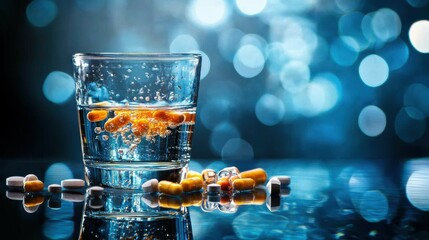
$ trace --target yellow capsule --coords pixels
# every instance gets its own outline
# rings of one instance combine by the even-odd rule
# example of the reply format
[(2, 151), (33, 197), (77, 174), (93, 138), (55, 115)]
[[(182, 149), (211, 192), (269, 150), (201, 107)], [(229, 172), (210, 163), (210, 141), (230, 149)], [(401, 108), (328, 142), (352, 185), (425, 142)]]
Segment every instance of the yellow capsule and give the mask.
[(146, 119), (138, 119), (132, 122), (131, 130), (136, 137), (139, 137), (144, 136), (148, 133), (149, 129), (149, 121)]
[(160, 194), (158, 198), (158, 202), (159, 206), (163, 208), (180, 209), (182, 205), (182, 203), (181, 198), (171, 196), (163, 194)]
[(196, 206), (201, 206), (202, 200), (202, 194), (201, 192), (197, 192), (193, 191), (195, 192), (186, 193), (182, 195), (182, 205), (183, 207)]
[(183, 193), (183, 189), (181, 184), (165, 180), (161, 180), (158, 184), (158, 191), (161, 193), (163, 193), (171, 195), (179, 195)]
[(34, 195), (26, 195), (24, 198), (24, 203), (23, 201), (24, 206), (28, 207), (32, 207), (37, 206), (43, 203), (44, 201), (44, 196), (40, 194), (36, 194)]
[(42, 191), (44, 187), (44, 183), (42, 181), (38, 180), (32, 180), (24, 182), (24, 191), (27, 192), (37, 192)]
[(108, 113), (106, 110), (93, 110), (87, 113), (87, 119), (91, 122), (96, 122), (104, 120), (107, 117)]
[(251, 205), (254, 201), (254, 199), (255, 197), (253, 192), (240, 192), (233, 195), (233, 202), (237, 205)]
[(104, 125), (105, 130), (108, 132), (115, 132), (121, 128), (122, 127), (128, 124), (130, 121), (131, 120), (130, 115), (128, 112), (122, 112), (112, 118), (108, 119)]
[(260, 168), (256, 168), (254, 169), (253, 169), (242, 172), (239, 174), (241, 178), (251, 178), (255, 181), (256, 185), (264, 184), (267, 178), (267, 174), (264, 169)]
[(254, 180), (251, 178), (239, 178), (241, 179), (237, 179), (232, 182), (232, 186), (234, 190), (241, 191), (251, 190), (254, 189), (255, 185), (255, 180)]
[(201, 190), (203, 186), (203, 182), (200, 178), (196, 177), (192, 177), (194, 178), (187, 178), (183, 179), (180, 183), (182, 187), (184, 193), (185, 192), (199, 191)]
[(197, 177), (201, 179), (202, 181), (203, 179), (203, 178), (201, 174), (201, 173), (191, 170), (189, 170), (186, 174), (186, 178), (190, 178)]

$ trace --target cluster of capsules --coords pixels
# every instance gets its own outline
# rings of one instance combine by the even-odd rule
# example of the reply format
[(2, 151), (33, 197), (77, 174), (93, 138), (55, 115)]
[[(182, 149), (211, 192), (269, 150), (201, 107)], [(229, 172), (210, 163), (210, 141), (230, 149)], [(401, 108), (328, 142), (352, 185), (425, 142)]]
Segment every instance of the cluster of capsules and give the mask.
[[(157, 198), (159, 206), (169, 208), (179, 208), (182, 206), (201, 206), (204, 211), (211, 211), (217, 208), (222, 211), (223, 208), (230, 210), (231, 201), (235, 206), (244, 205), (259, 205), (267, 203), (270, 211), (275, 209), (278, 201), (272, 201), (271, 198), (279, 199), (281, 194), (285, 195), (289, 194), (288, 188), (284, 187), (290, 184), (290, 177), (286, 176), (280, 176), (272, 177), (265, 186), (268, 177), (265, 170), (261, 168), (256, 168), (241, 172), (234, 166), (223, 169), (217, 173), (212, 169), (205, 169), (200, 173), (192, 170), (188, 171), (185, 178), (178, 183), (166, 180), (151, 179), (141, 185), (143, 192), (150, 193), (156, 192), (161, 194)], [(267, 190), (269, 195), (267, 201)]]
[[(40, 205), (44, 203), (45, 199), (43, 192), (45, 188), (45, 183), (34, 174), (31, 173), (24, 176), (11, 176), (6, 178), (6, 185), (9, 189), (6, 193), (7, 197), (12, 200), (18, 200), (22, 201), (25, 212), (32, 213), (36, 212)], [(70, 179), (65, 179), (58, 183), (49, 184), (47, 187), (48, 192), (52, 194), (50, 200), (55, 199), (56, 194), (61, 194), (61, 199), (73, 202), (84, 201), (84, 196), (78, 190), (82, 189), (85, 185), (85, 181), (82, 179), (76, 179), (72, 178)], [(59, 208), (60, 202), (56, 201), (50, 201), (50, 207), (55, 208)]]

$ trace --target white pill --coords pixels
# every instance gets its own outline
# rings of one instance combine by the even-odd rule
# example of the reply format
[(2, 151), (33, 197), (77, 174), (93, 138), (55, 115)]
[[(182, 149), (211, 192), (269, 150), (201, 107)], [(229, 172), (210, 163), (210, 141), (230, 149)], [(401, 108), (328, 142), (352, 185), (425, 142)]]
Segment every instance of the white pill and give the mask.
[(6, 191), (6, 197), (12, 200), (24, 200), (25, 194), (23, 192), (11, 191)]
[(9, 186), (7, 187), (17, 189), (19, 188), (23, 189), (23, 183), (24, 177), (22, 176), (11, 176), (7, 178), (6, 179), (6, 186)]
[(289, 186), (291, 182), (291, 180), (290, 176), (282, 175), (280, 176), (274, 176), (271, 178), (276, 178), (280, 181), (282, 189), (284, 187), (285, 187)]
[(100, 186), (90, 186), (92, 187), (88, 188), (88, 193), (92, 196), (98, 197), (102, 195), (104, 190), (104, 188)]
[(220, 185), (215, 183), (212, 183), (207, 185), (207, 190), (208, 194), (217, 194), (221, 192), (221, 187)]
[(272, 195), (280, 195), (281, 185), (280, 180), (274, 177), (275, 178), (270, 178), (266, 186), (267, 191)]
[(80, 193), (74, 192), (63, 192), (61, 195), (61, 199), (66, 200), (64, 201), (75, 202), (80, 202), (84, 201), (85, 197), (86, 196)]
[(80, 179), (66, 179), (61, 181), (61, 185), (63, 188), (70, 189), (76, 189), (81, 188), (85, 186), (85, 184), (84, 180)]
[(23, 184), (28, 181), (37, 180), (39, 180), (37, 176), (34, 174), (28, 174), (24, 177), (23, 182)]
[(48, 187), (48, 192), (53, 193), (60, 193), (62, 189), (61, 185), (57, 184), (50, 184)]
[(266, 202), (266, 206), (268, 209), (268, 210), (272, 212), (276, 211), (280, 209), (280, 196), (278, 195), (271, 195), (267, 198)]
[(159, 183), (157, 179), (151, 179), (142, 184), (142, 188), (143, 192), (147, 193), (151, 193), (157, 191), (158, 189), (158, 183)]

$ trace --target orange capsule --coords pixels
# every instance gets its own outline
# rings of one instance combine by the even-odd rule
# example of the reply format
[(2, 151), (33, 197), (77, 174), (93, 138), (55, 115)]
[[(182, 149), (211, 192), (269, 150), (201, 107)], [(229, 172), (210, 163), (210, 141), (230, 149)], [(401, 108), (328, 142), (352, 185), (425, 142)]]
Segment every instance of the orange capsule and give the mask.
[(225, 191), (229, 191), (233, 188), (232, 187), (230, 183), (228, 178), (227, 177), (223, 177), (217, 181), (217, 184), (219, 184), (221, 188), (222, 191), (227, 192)]
[(161, 180), (158, 184), (158, 190), (159, 192), (171, 195), (179, 195), (183, 193), (183, 189), (181, 184), (165, 180)]
[(240, 179), (240, 175), (234, 175), (230, 177), (229, 180), (229, 181), (231, 184), (232, 186), (232, 182), (237, 179)]
[(141, 118), (145, 119), (152, 118), (153, 116), (153, 111), (151, 110), (137, 110), (132, 112), (132, 116), (137, 119), (141, 119)]
[(232, 186), (235, 189), (233, 190), (242, 191), (250, 190), (254, 189), (256, 183), (254, 182), (256, 181), (251, 178), (241, 178), (233, 181)]
[(128, 112), (122, 112), (120, 113), (114, 117), (107, 120), (105, 124), (104, 125), (105, 130), (109, 132), (115, 132), (121, 128), (122, 127), (128, 124), (130, 121), (131, 120), (130, 115)]
[(159, 206), (164, 208), (179, 209), (181, 208), (182, 204), (181, 198), (171, 196), (163, 194), (160, 194), (158, 198), (158, 202)]
[(42, 181), (38, 180), (32, 180), (24, 182), (24, 191), (27, 192), (37, 192), (42, 191), (44, 187), (44, 183)]
[(107, 117), (108, 113), (106, 110), (91, 110), (87, 115), (87, 119), (91, 122), (96, 122), (104, 120)]
[(197, 177), (191, 177), (193, 178), (189, 178), (183, 179), (180, 183), (181, 187), (182, 185), (183, 192), (201, 191), (199, 190), (201, 190), (203, 186), (203, 180)]
[(239, 174), (241, 178), (251, 178), (255, 181), (256, 185), (264, 184), (267, 178), (267, 174), (264, 169), (260, 168), (257, 168), (242, 172)]
[(149, 131), (149, 121), (146, 119), (138, 119), (132, 122), (131, 130), (136, 137), (146, 136)]
[(203, 180), (203, 178), (201, 174), (201, 173), (191, 170), (189, 170), (186, 174), (186, 178), (198, 177), (199, 178), (202, 180)]

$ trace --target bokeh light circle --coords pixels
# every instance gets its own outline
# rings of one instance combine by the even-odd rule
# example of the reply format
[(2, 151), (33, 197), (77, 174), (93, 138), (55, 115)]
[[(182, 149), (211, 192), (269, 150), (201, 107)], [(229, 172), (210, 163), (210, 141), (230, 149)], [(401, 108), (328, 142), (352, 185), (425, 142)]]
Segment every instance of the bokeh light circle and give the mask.
[(26, 9), (26, 15), (28, 20), (33, 26), (40, 27), (44, 27), (48, 25), (56, 18), (58, 10), (55, 2), (50, 0), (32, 0), (28, 5)]
[(218, 26), (226, 22), (229, 17), (230, 13), (230, 7), (227, 1), (223, 0), (191, 0), (188, 9), (187, 15), (190, 20), (195, 24), (202, 27), (207, 28), (213, 28)]
[(409, 30), (409, 36), (412, 46), (418, 51), (422, 53), (429, 53), (429, 21), (427, 20), (419, 20), (421, 21), (414, 22), (411, 26)]
[(72, 96), (75, 91), (75, 83), (73, 77), (66, 73), (59, 71), (54, 71), (49, 73), (45, 80), (43, 84), (43, 92), (45, 97), (50, 101), (57, 104), (61, 104), (65, 102)]
[(256, 116), (261, 123), (268, 126), (273, 126), (279, 123), (282, 119), (284, 115), (285, 111), (285, 107), (283, 103), (277, 96), (270, 94), (264, 94), (257, 102), (255, 106), (255, 112)]
[(374, 137), (379, 135), (385, 130), (386, 124), (386, 116), (384, 112), (378, 107), (373, 105), (369, 105), (362, 109), (359, 115), (358, 120), (358, 124), (361, 131), (366, 135), (370, 137)]
[(379, 56), (375, 54), (372, 54), (365, 57), (361, 62), (359, 66), (359, 75), (362, 81), (368, 86), (373, 87), (377, 87), (383, 84), (388, 79), (389, 73), (389, 67), (387, 63), (384, 59)]
[(417, 140), (421, 137), (422, 137), (426, 130), (426, 123), (424, 119), (414, 119), (410, 117), (404, 107), (398, 113), (396, 116), (395, 121), (395, 131), (398, 137), (403, 141), (407, 143), (411, 143)]
[(254, 156), (254, 153), (253, 148), (248, 142), (243, 139), (239, 138), (232, 138), (226, 142), (222, 149), (221, 156), (222, 156), (222, 160), (252, 160)]
[(263, 11), (266, 6), (267, 2), (267, 0), (235, 0), (236, 5), (240, 12), (246, 15), (248, 15), (250, 16), (258, 14)]

